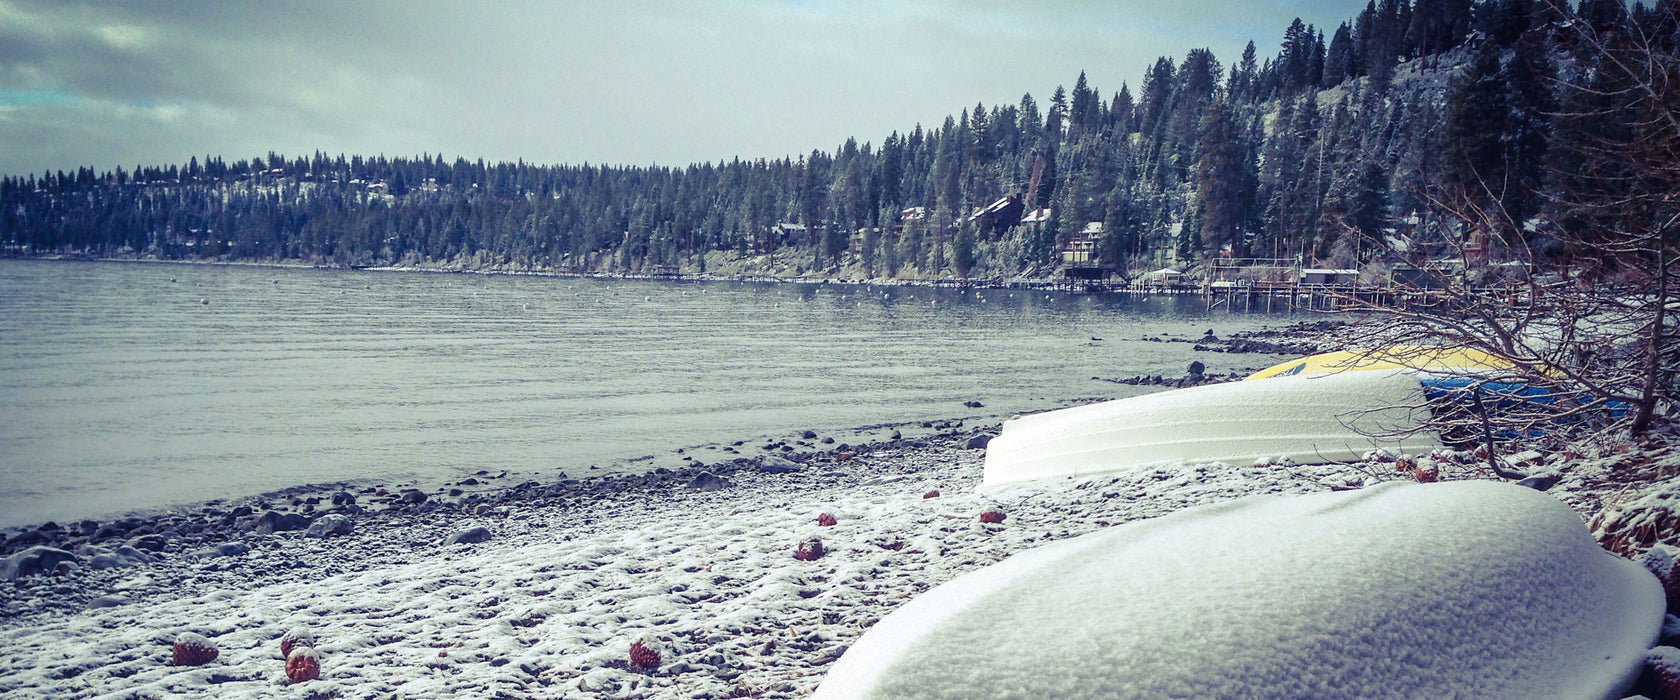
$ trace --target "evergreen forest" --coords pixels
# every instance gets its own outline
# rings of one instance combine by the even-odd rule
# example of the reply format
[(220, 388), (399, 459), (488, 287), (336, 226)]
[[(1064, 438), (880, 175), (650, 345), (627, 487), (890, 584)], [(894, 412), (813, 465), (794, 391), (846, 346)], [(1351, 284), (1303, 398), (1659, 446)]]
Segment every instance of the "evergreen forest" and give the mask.
[(823, 276), (850, 279), (1045, 279), (1059, 276), (1071, 241), (1084, 244), (1091, 260), (1127, 280), (1164, 265), (1187, 269), (1215, 260), (1288, 260), (1305, 267), (1356, 267), (1376, 259), (1427, 253), (1427, 243), (1464, 246), (1480, 229), (1499, 228), (1537, 254), (1563, 258), (1579, 253), (1606, 214), (1580, 202), (1645, 202), (1615, 216), (1661, 217), (1674, 208), (1674, 147), (1680, 139), (1676, 0), (1629, 6), (1618, 0), (1380, 0), (1334, 28), (1293, 22), (1274, 49), (1250, 43), (1240, 57), (1217, 57), (1204, 48), (1156, 60), (1137, 81), (1106, 92), (1080, 74), (1068, 88), (1002, 105), (975, 104), (938, 124), (778, 160), (734, 160), (675, 167), (564, 165), (328, 154), (193, 158), (189, 162), (100, 172), (87, 168), (0, 179), (0, 246), (9, 254), (625, 274), (689, 273)]

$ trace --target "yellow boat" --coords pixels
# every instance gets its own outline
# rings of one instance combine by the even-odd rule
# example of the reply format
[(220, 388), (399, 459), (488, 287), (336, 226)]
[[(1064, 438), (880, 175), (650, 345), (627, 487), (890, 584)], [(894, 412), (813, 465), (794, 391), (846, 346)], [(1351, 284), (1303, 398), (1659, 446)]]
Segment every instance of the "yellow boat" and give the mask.
[(1405, 369), (1442, 373), (1509, 373), (1517, 367), (1511, 362), (1475, 349), (1454, 347), (1409, 346), (1395, 346), (1386, 348), (1346, 350), (1319, 354), (1278, 364), (1251, 374), (1245, 381), (1287, 376), (1309, 376), (1333, 374), (1350, 371)]

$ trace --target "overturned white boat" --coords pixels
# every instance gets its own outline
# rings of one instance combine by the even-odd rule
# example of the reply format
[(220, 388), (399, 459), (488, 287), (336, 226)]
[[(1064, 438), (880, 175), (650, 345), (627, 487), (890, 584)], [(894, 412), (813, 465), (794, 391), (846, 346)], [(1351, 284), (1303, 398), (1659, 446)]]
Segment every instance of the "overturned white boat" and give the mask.
[(1216, 461), (1245, 465), (1264, 458), (1288, 458), (1301, 464), (1359, 461), (1369, 450), (1381, 448), (1397, 453), (1419, 453), (1442, 447), (1438, 434), (1422, 427), (1429, 417), (1417, 375), (1412, 372), (1379, 370), (1218, 384), (1161, 392), (1021, 417), (1005, 422), (1000, 435), (989, 442), (981, 489), (1049, 477), (1073, 477), (1119, 471), (1179, 461)]

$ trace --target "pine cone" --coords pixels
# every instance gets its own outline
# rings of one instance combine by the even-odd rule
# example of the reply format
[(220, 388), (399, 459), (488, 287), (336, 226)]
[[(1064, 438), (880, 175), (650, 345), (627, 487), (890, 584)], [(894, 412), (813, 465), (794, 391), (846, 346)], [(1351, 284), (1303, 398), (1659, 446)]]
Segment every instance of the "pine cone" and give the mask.
[(314, 634), (306, 628), (299, 627), (288, 631), (280, 640), (280, 648), (283, 658), (289, 659), (294, 648), (303, 647), (312, 647), (315, 642)]
[(1680, 700), (1680, 649), (1670, 647), (1658, 646), (1648, 651), (1640, 689), (1650, 694), (1653, 700)]
[(819, 538), (811, 537), (799, 543), (794, 556), (797, 560), (804, 561), (813, 561), (820, 558), (824, 555), (824, 549), (822, 541)]
[(320, 673), (319, 660), (314, 650), (307, 646), (296, 646), (288, 657), (285, 665), (286, 675), (291, 683), (299, 683), (319, 679)]
[(1670, 566), (1666, 575), (1659, 575), (1659, 579), (1663, 585), (1667, 602), (1666, 609), (1670, 611), (1680, 611), (1680, 561), (1676, 561)]
[(216, 659), (219, 654), (218, 650), (204, 637), (195, 633), (186, 632), (179, 635), (172, 648), (172, 666), (197, 666), (206, 664)]
[(630, 663), (634, 666), (650, 669), (656, 668), (660, 665), (662, 658), (657, 650), (645, 644), (643, 640), (637, 640), (630, 646), (629, 653)]

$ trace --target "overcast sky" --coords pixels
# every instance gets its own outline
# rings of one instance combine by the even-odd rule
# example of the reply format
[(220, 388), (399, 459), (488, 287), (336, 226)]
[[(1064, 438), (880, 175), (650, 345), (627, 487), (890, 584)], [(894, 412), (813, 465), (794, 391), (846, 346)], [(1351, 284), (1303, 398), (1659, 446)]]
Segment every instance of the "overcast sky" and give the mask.
[(1297, 16), (1329, 33), (1364, 7), (1365, 0), (1196, 0), (847, 2), (816, 0), (532, 2), (158, 1), (0, 0), (0, 174), (175, 163), (212, 153), (231, 161), (267, 154), (437, 154), (508, 161), (681, 165), (734, 158), (779, 157), (832, 149), (849, 136), (873, 142), (974, 106), (1016, 103), (1029, 91), (1044, 106), (1057, 84), (1071, 89), (1081, 69), (1106, 100), (1126, 81), (1136, 93), (1144, 71), (1160, 55), (1181, 59), (1189, 48), (1210, 47), (1227, 70), (1252, 38), (1262, 58), (1275, 55), (1285, 26)]

